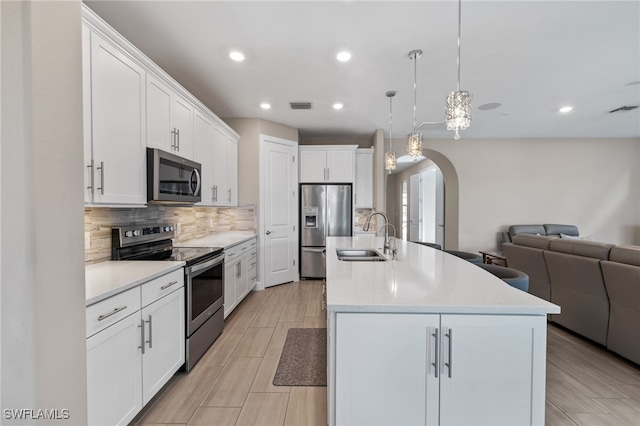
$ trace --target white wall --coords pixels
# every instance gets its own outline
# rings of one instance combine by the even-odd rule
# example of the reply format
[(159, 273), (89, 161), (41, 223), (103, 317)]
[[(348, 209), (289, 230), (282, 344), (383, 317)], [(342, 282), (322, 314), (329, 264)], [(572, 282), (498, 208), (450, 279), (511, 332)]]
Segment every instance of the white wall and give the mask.
[(1, 299), (1, 409), (48, 409), (69, 410), (69, 419), (36, 421), (29, 419), (18, 421), (2, 418), (2, 424), (86, 424), (86, 355), (83, 233), (83, 179), (81, 57), (81, 1), (59, 2), (1, 2), (2, 109), (1, 176), (2, 233), (0, 237), (2, 264), (0, 287)]
[(456, 141), (452, 138), (444, 140), (427, 140), (426, 147), (443, 154), (451, 161), (459, 177), (459, 249), (473, 251), (495, 248), (496, 234), (512, 224), (545, 223), (577, 224), (582, 236), (592, 236), (594, 240), (623, 244), (640, 244), (640, 139), (509, 139), (487, 140), (463, 139)]

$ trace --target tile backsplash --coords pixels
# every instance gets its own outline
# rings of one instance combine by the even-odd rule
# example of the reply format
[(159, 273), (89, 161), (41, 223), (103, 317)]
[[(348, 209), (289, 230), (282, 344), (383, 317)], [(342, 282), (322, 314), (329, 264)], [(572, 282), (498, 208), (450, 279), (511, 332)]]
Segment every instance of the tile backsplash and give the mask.
[(85, 249), (85, 262), (89, 264), (109, 260), (111, 256), (111, 227), (118, 226), (152, 223), (173, 223), (177, 231), (174, 240), (178, 244), (217, 233), (232, 231), (247, 231), (256, 232), (256, 205), (245, 205), (235, 208), (195, 207), (150, 206), (146, 208), (126, 208), (118, 209), (112, 208), (90, 207), (85, 208), (85, 231), (90, 247)]

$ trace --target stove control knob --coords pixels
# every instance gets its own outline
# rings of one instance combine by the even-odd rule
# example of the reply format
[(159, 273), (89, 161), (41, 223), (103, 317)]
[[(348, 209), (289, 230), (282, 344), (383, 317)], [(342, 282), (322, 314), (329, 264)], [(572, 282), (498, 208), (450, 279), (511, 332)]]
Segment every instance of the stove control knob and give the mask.
[(141, 231), (139, 230), (135, 230), (134, 232), (133, 230), (133, 235), (135, 236), (139, 236), (141, 235)]
[(126, 231), (125, 233), (125, 237), (132, 237), (133, 235), (133, 231)]
[(171, 227), (167, 226), (165, 228), (164, 226), (164, 231), (167, 232), (171, 231)]
[(174, 231), (174, 227), (172, 226), (168, 227), (170, 228), (170, 231)]

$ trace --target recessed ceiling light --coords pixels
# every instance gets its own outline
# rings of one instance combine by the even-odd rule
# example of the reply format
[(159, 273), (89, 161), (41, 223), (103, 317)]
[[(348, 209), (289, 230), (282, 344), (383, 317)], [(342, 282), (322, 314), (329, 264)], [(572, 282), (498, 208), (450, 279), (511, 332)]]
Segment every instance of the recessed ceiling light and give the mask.
[(564, 106), (559, 109), (559, 112), (564, 113), (570, 112), (573, 108), (572, 106)]
[(342, 62), (345, 62), (350, 60), (351, 59), (351, 55), (349, 52), (345, 51), (342, 51), (337, 54), (337, 59)]
[(242, 61), (246, 59), (246, 54), (243, 52), (239, 50), (233, 50), (229, 52), (229, 56), (232, 60), (237, 61)]
[(264, 102), (260, 104), (260, 107), (263, 109), (267, 110), (271, 108), (271, 105), (268, 103)]
[(334, 105), (333, 103), (333, 108), (337, 110), (339, 110), (343, 108), (343, 104), (341, 103), (335, 103)]

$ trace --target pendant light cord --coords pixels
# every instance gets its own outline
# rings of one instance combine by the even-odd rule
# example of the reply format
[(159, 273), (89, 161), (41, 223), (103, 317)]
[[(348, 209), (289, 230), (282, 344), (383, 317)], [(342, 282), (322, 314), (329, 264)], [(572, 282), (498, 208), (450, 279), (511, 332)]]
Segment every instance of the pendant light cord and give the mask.
[(417, 52), (415, 53), (414, 54), (414, 103), (413, 114), (413, 133), (417, 132), (416, 131), (416, 115), (417, 93), (417, 62), (418, 56)]
[(392, 145), (393, 141), (392, 136), (392, 99), (393, 95), (389, 95), (390, 107), (390, 112), (389, 116), (390, 120), (390, 152), (393, 152)]
[[(460, 65), (461, 59), (460, 61), (461, 53), (461, 0), (459, 0), (458, 17), (458, 55), (457, 60), (458, 74), (457, 91), (460, 91), (460, 70), (461, 66)], [(415, 127), (415, 122), (414, 125)]]

